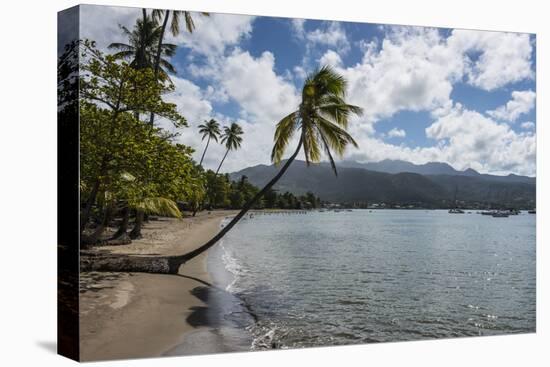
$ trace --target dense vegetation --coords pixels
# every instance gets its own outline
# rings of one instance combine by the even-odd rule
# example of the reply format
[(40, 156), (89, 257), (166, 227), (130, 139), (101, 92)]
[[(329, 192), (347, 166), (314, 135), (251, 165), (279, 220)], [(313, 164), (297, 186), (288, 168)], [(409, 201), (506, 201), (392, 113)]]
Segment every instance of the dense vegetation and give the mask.
[[(251, 184), (246, 176), (242, 176), (239, 180), (231, 181), (229, 174), (221, 175), (217, 175), (212, 171), (208, 170), (205, 175), (207, 184), (206, 199), (205, 206), (209, 208), (240, 209), (256, 195), (260, 191), (259, 188)], [(308, 209), (319, 208), (322, 201), (311, 192), (307, 192), (303, 195), (296, 196), (290, 192), (279, 193), (273, 189), (269, 189), (263, 194), (262, 198), (253, 205), (253, 209)]]
[[(162, 96), (175, 90), (170, 78), (176, 71), (169, 58), (175, 54), (177, 46), (165, 43), (164, 37), (170, 20), (170, 30), (175, 36), (179, 31), (179, 20), (184, 19), (188, 33), (195, 28), (191, 13), (154, 10), (150, 15), (145, 8), (132, 29), (120, 27), (129, 42), (109, 44), (110, 55), (98, 49), (93, 40), (78, 40), (68, 45), (59, 60), (58, 76), (60, 121), (74, 121), (77, 114), (80, 122), (80, 243), (86, 247), (102, 243), (126, 243), (141, 236), (142, 223), (152, 214), (182, 218), (184, 209), (195, 215), (197, 211), (221, 208), (241, 210), (212, 239), (190, 253), (167, 257), (132, 257), (97, 254), (81, 261), (81, 269), (175, 273), (180, 265), (211, 247), (221, 238), (251, 209), (277, 208), (288, 209), (306, 209), (320, 207), (320, 199), (310, 192), (299, 195), (274, 190), (274, 185), (284, 174), (299, 153), (303, 152), (307, 162), (319, 162), (323, 153), (328, 157), (333, 173), (338, 174), (332, 155), (342, 156), (348, 145), (358, 145), (347, 131), (349, 117), (363, 113), (359, 107), (347, 104), (345, 100), (346, 80), (327, 66), (313, 72), (305, 79), (300, 106), (289, 106), (290, 113), (277, 124), (271, 160), (277, 164), (281, 163), (286, 149), (295, 134), (299, 135), (298, 145), (273, 178), (261, 189), (251, 184), (245, 176), (232, 181), (228, 175), (219, 173), (230, 152), (240, 148), (245, 132), (236, 122), (223, 127), (212, 119), (199, 126), (199, 131), (190, 131), (184, 111), (178, 111), (175, 104), (166, 102)], [(206, 142), (199, 164), (193, 158), (194, 149), (177, 142), (177, 135), (199, 133)], [(203, 169), (202, 163), (211, 143), (224, 144), (225, 150), (215, 171)], [(155, 118), (172, 123), (173, 128), (168, 131), (157, 126)]]
[[(245, 178), (232, 181), (227, 174), (218, 174), (230, 151), (239, 149), (243, 140), (244, 131), (236, 122), (222, 128), (214, 119), (199, 126), (199, 132), (189, 131), (187, 121), (174, 104), (165, 102), (162, 95), (175, 90), (169, 76), (176, 71), (167, 58), (175, 54), (176, 46), (164, 43), (163, 39), (170, 12), (155, 11), (150, 16), (144, 9), (142, 18), (138, 19), (132, 31), (121, 26), (123, 34), (128, 37), (128, 43), (115, 43), (108, 46), (114, 54), (107, 54), (98, 49), (92, 40), (76, 41), (66, 47), (66, 52), (60, 57), (58, 71), (60, 116), (76, 115), (77, 106), (80, 123), (80, 192), (81, 204), (80, 227), (82, 245), (91, 245), (107, 241), (125, 243), (140, 237), (142, 224), (152, 214), (181, 218), (183, 210), (189, 210), (194, 214), (201, 209), (240, 209), (261, 191)], [(301, 209), (318, 207), (321, 200), (310, 193), (299, 196), (267, 190), (254, 204), (253, 208)], [(178, 143), (176, 137), (182, 133), (199, 133), (207, 141), (199, 163), (193, 160), (194, 149)], [(203, 169), (202, 163), (211, 142), (225, 145), (225, 154), (220, 159), (216, 172)], [(179, 19), (184, 17), (189, 33), (195, 28), (189, 12), (173, 12), (170, 28), (173, 33), (179, 32)], [(154, 125), (154, 117), (170, 121), (177, 132), (169, 132)], [(116, 231), (105, 231), (116, 224)], [(76, 89), (80, 98), (76, 98)]]

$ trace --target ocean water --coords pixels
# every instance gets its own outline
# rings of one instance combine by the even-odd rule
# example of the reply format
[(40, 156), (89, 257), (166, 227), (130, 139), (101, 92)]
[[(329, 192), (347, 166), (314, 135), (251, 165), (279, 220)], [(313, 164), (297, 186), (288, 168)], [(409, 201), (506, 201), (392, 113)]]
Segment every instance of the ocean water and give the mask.
[(535, 216), (526, 213), (506, 218), (496, 218), (474, 214), (450, 214), (442, 210), (355, 210), (350, 212), (310, 212), (306, 214), (256, 214), (238, 224), (215, 249), (208, 266), (214, 271), (217, 284), (240, 300), (257, 321), (245, 327), (252, 337), (251, 349), (321, 346), (535, 332), (536, 323), (536, 265)]

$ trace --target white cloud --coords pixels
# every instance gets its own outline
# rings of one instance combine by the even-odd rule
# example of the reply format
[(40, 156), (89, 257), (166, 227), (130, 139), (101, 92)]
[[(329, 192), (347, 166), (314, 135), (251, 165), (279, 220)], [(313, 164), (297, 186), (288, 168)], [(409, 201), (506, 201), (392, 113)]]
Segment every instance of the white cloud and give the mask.
[(503, 86), (507, 84), (534, 77), (534, 73), (531, 68), (532, 45), (528, 34), (465, 30), (453, 30), (451, 36), (447, 39), (447, 44), (450, 49), (454, 50), (457, 56), (462, 56), (465, 62), (465, 73), (470, 84), (489, 91)]
[(377, 161), (385, 159), (398, 159), (420, 164), (432, 161), (445, 162), (460, 170), (471, 168), (483, 173), (504, 174), (512, 173), (528, 175), (535, 175), (536, 171), (535, 157), (536, 153), (536, 135), (531, 132), (521, 133), (515, 133), (506, 123), (499, 123), (475, 111), (468, 110), (457, 104), (448, 110), (446, 114), (439, 116), (426, 130), (427, 136), (434, 140), (434, 146), (428, 147), (411, 147), (386, 143), (371, 135), (358, 133), (354, 134), (360, 146), (359, 150), (348, 152), (346, 158), (362, 162), (367, 161)]
[(449, 114), (440, 118), (426, 129), (427, 137), (446, 142), (440, 147), (440, 156), (444, 161), (451, 162), (460, 169), (471, 167), (480, 171), (515, 172), (526, 174), (534, 174), (535, 170), (536, 138), (534, 134), (515, 133), (507, 124), (496, 122), (475, 111), (468, 110), (457, 104)]
[(274, 68), (275, 61), (274, 56), (271, 52), (265, 51), (259, 58), (255, 58), (246, 51), (236, 50), (223, 61), (219, 76), (219, 82), (230, 98), (237, 102), (246, 113), (257, 121), (273, 124), (298, 107), (299, 99), (295, 87), (283, 78), (275, 73)]
[(142, 12), (141, 8), (92, 5), (80, 5), (80, 37), (96, 41), (97, 47), (102, 50), (107, 50), (108, 45), (114, 42), (128, 42), (127, 38), (123, 35), (119, 25), (125, 26), (131, 31), (138, 17), (141, 17)]
[(300, 66), (295, 66), (293, 69), (294, 75), (299, 79), (305, 79), (307, 75), (307, 73), (304, 67)]
[(391, 138), (403, 138), (406, 136), (406, 132), (403, 129), (393, 128), (386, 134)]
[[(237, 120), (244, 130), (243, 142), (240, 150), (231, 152), (221, 171), (230, 172), (252, 165), (268, 163), (276, 124), (280, 119), (298, 107), (299, 99), (296, 89), (284, 76), (279, 75), (274, 71), (275, 63), (274, 55), (266, 51), (259, 57), (255, 58), (246, 51), (236, 49), (227, 56), (219, 55), (211, 61), (207, 75), (212, 83), (203, 93), (200, 88), (187, 80), (177, 79), (176, 86), (178, 92), (166, 97), (178, 105), (178, 109), (191, 123), (191, 133), (185, 133), (190, 130), (183, 130), (180, 141), (196, 149), (195, 158), (201, 158), (203, 143), (197, 133), (197, 125), (206, 119), (213, 117), (223, 124), (227, 125), (236, 120), (223, 115), (213, 113), (210, 101), (215, 100), (237, 104), (240, 109), (240, 116)], [(204, 163), (205, 167), (215, 169), (225, 150), (220, 144), (214, 144), (209, 150)]]
[(348, 94), (351, 102), (364, 108), (365, 114), (360, 123), (370, 125), (383, 118), (387, 118), (402, 110), (421, 111), (426, 110), (430, 111), (449, 104), (452, 84), (457, 78), (462, 68), (462, 63), (444, 46), (444, 41), (436, 29), (412, 28), (396, 29), (381, 43), (379, 52), (375, 52), (377, 45), (371, 44), (365, 53), (362, 62), (354, 66), (338, 69), (348, 80)]
[(305, 29), (304, 27), (305, 23), (305, 19), (294, 18), (290, 20), (292, 29), (294, 30), (294, 36), (301, 40), (305, 39)]
[(333, 67), (337, 67), (342, 65), (342, 60), (339, 54), (332, 50), (329, 50), (320, 58), (319, 63), (321, 66), (326, 65), (332, 66)]
[(196, 28), (192, 34), (183, 30), (174, 38), (170, 33), (167, 38), (167, 42), (171, 42), (183, 45), (190, 48), (197, 53), (209, 56), (223, 53), (227, 47), (236, 45), (243, 39), (249, 36), (252, 29), (252, 24), (255, 18), (251, 16), (239, 15), (218, 14), (214, 13), (207, 17), (198, 14), (193, 14), (193, 18)]
[(535, 128), (535, 123), (533, 122), (527, 121), (529, 122), (524, 122), (520, 125), (522, 129), (529, 130), (534, 130)]
[(531, 90), (524, 91), (512, 91), (512, 99), (504, 105), (499, 107), (495, 110), (487, 111), (487, 114), (496, 119), (500, 120), (513, 122), (517, 120), (521, 115), (527, 113), (534, 108), (535, 104), (536, 93)]
[(340, 52), (344, 53), (350, 50), (350, 45), (346, 33), (344, 29), (339, 22), (328, 22), (326, 27), (324, 29), (318, 28), (313, 31), (305, 33), (305, 38), (312, 44), (319, 44), (334, 47)]

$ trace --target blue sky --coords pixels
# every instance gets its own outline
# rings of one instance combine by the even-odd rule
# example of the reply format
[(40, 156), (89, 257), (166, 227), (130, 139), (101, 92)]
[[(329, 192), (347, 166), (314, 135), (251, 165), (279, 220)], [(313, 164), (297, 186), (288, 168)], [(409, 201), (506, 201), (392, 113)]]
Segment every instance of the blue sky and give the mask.
[[(349, 81), (348, 99), (366, 110), (364, 116), (353, 120), (349, 129), (359, 143), (359, 148), (348, 151), (343, 158), (361, 161), (376, 161), (384, 159), (401, 159), (419, 163), (434, 161), (446, 162), (458, 169), (474, 168), (479, 171), (497, 174), (518, 174), (535, 175), (536, 128), (535, 35), (511, 33), (428, 28), (219, 14), (203, 17), (197, 14), (195, 18), (197, 29), (193, 34), (182, 33), (167, 40), (180, 46), (172, 61), (179, 73), (172, 77), (177, 90), (165, 98), (177, 104), (180, 111), (190, 122), (191, 127), (181, 132), (180, 140), (202, 153), (203, 144), (195, 128), (205, 119), (216, 118), (224, 125), (237, 120), (245, 131), (242, 149), (229, 155), (224, 171), (231, 171), (255, 164), (268, 164), (274, 128), (278, 120), (296, 108), (304, 76), (321, 65), (330, 64)], [(124, 41), (117, 27), (119, 23), (131, 27), (141, 13), (140, 9), (85, 6), (82, 10), (81, 34), (97, 40), (101, 48), (114, 41)], [(214, 167), (223, 153), (223, 146), (214, 146), (207, 154), (206, 165)], [(171, 127), (165, 121), (157, 121), (160, 126)]]

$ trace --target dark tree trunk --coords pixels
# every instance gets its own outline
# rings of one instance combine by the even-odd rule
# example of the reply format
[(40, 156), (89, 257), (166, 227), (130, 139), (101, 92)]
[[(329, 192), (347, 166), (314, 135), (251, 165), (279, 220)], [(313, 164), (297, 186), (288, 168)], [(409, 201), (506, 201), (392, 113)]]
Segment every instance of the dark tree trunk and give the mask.
[(84, 230), (89, 219), (90, 214), (91, 210), (92, 207), (95, 202), (98, 192), (100, 186), (100, 182), (99, 178), (97, 178), (87, 199), (86, 202), (83, 212), (80, 219), (80, 232), (81, 236)]
[[(163, 39), (165, 32), (170, 12), (169, 10), (165, 10), (165, 15), (161, 29), (161, 33), (159, 39), (156, 52), (155, 59), (154, 70), (155, 80), (158, 80), (159, 75), (160, 63), (162, 48)], [(154, 124), (154, 116), (155, 116), (154, 112), (151, 112), (150, 116), (149, 123), (152, 127)]]
[(113, 205), (108, 205), (105, 209), (104, 213), (103, 218), (97, 227), (91, 235), (87, 236), (81, 235), (81, 242), (84, 247), (96, 244), (100, 242), (101, 235), (102, 235), (111, 220), (113, 212)]
[(243, 208), (222, 230), (206, 243), (200, 247), (186, 254), (177, 256), (155, 257), (135, 257), (129, 256), (113, 255), (90, 257), (85, 254), (81, 256), (81, 271), (111, 271), (177, 274), (181, 265), (206, 251), (213, 246), (230, 230), (235, 226), (238, 222), (267, 191), (273, 187), (276, 182), (280, 179), (295, 159), (301, 148), (303, 142), (301, 138), (296, 150), (273, 179), (268, 182), (265, 187), (254, 196)]
[(113, 235), (111, 239), (117, 239), (125, 235), (126, 235), (128, 229), (129, 217), (130, 211), (128, 207), (123, 208), (122, 219), (119, 228), (115, 234)]
[(224, 155), (224, 156), (217, 169), (215, 174), (217, 175), (227, 155), (229, 151), (229, 149), (227, 149), (225, 154)]
[(137, 210), (136, 213), (135, 223), (133, 228), (129, 235), (130, 239), (137, 239), (142, 237), (141, 230), (143, 222), (144, 214), (144, 212), (140, 210)]

